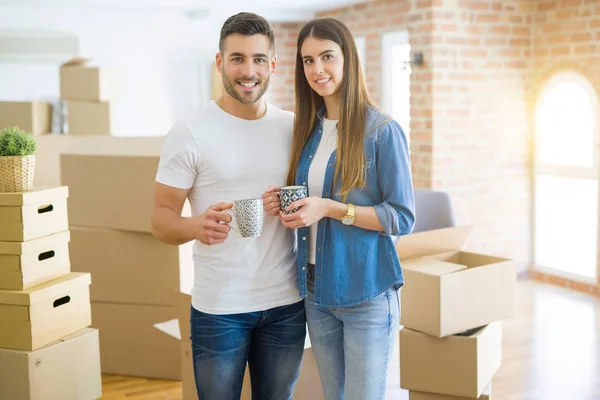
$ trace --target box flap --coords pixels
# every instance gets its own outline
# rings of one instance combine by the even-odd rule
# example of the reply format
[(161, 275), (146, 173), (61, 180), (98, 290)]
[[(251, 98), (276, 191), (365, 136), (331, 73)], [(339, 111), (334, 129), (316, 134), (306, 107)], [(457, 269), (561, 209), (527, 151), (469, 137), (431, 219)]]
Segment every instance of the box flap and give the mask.
[(47, 188), (41, 187), (35, 188), (31, 191), (25, 192), (0, 192), (0, 206), (21, 206), (31, 204), (42, 203), (61, 198), (68, 198), (68, 186), (61, 186), (59, 187)]
[(30, 305), (38, 301), (49, 299), (59, 300), (62, 296), (67, 296), (72, 289), (91, 284), (91, 274), (87, 273), (81, 273), (73, 272), (64, 276), (22, 291), (14, 290), (0, 290), (0, 304), (25, 305)]
[(0, 254), (21, 255), (31, 253), (38, 251), (50, 250), (57, 243), (70, 242), (70, 232), (67, 231), (62, 232), (25, 242), (4, 242), (0, 241)]
[(403, 268), (409, 270), (429, 275), (440, 276), (453, 273), (459, 271), (467, 269), (467, 266), (463, 265), (428, 259), (422, 258), (418, 258), (416, 259), (412, 259), (403, 264)]
[(85, 66), (92, 61), (92, 59), (79, 57), (74, 57), (67, 61), (62, 64), (61, 63), (61, 68), (64, 67), (78, 67)]
[(466, 242), (472, 230), (472, 226), (460, 226), (434, 230), (411, 234), (399, 237), (396, 247), (400, 261), (455, 250), (459, 250)]

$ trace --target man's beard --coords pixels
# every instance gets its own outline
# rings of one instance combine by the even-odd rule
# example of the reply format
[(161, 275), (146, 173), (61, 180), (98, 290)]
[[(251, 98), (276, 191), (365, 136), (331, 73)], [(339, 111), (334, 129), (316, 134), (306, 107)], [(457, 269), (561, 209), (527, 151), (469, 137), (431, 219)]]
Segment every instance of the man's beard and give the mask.
[[(229, 79), (225, 73), (222, 74), (223, 80), (223, 84), (225, 89), (229, 95), (243, 104), (252, 104), (260, 100), (267, 90), (269, 85), (269, 76), (263, 81), (260, 80), (254, 77), (249, 77), (251, 78), (244, 77), (232, 80)], [(259, 88), (258, 92), (255, 94), (252, 92), (241, 93), (236, 90), (238, 86), (237, 80), (242, 81), (256, 81)]]

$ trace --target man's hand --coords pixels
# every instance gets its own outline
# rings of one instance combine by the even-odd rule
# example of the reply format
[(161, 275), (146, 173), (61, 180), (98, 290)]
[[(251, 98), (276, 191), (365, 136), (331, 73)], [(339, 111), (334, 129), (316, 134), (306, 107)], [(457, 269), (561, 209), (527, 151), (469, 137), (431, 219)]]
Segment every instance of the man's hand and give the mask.
[(200, 216), (194, 218), (194, 225), (197, 229), (195, 233), (196, 239), (207, 245), (214, 245), (223, 243), (228, 238), (228, 234), (232, 227), (226, 224), (231, 223), (232, 217), (224, 211), (233, 207), (232, 203), (222, 202), (211, 206)]
[(280, 209), (280, 199), (279, 195), (280, 187), (278, 186), (269, 186), (263, 194), (262, 196), (263, 202), (263, 206), (264, 210), (268, 215), (273, 216), (278, 216)]

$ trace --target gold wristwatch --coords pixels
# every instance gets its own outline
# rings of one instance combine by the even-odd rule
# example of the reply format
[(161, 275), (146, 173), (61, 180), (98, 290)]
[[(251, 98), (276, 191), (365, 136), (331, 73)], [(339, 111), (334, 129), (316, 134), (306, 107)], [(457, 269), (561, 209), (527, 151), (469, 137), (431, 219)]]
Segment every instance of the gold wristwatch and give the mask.
[(345, 216), (341, 218), (341, 222), (345, 225), (353, 225), (355, 221), (355, 207), (352, 203), (348, 203), (348, 208), (347, 212)]

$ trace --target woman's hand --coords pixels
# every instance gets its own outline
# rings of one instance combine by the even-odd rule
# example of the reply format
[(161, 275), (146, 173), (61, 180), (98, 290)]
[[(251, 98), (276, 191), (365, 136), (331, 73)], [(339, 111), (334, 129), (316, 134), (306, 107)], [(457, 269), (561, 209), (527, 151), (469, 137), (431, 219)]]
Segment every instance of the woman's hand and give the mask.
[(278, 186), (269, 186), (266, 190), (262, 195), (264, 212), (271, 216), (277, 216), (280, 211), (280, 199), (279, 195), (280, 187)]
[(290, 204), (287, 210), (292, 210), (296, 208), (300, 208), (298, 211), (292, 214), (284, 214), (283, 212), (279, 212), (280, 218), (282, 222), (287, 228), (294, 229), (302, 227), (306, 227), (316, 223), (326, 216), (329, 208), (330, 200), (314, 196), (304, 198)]

